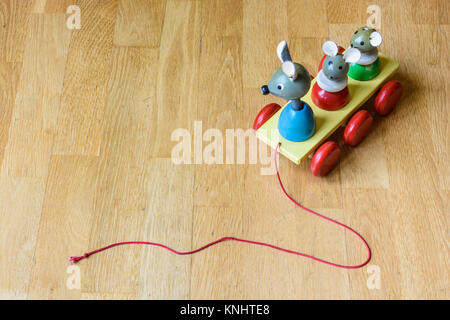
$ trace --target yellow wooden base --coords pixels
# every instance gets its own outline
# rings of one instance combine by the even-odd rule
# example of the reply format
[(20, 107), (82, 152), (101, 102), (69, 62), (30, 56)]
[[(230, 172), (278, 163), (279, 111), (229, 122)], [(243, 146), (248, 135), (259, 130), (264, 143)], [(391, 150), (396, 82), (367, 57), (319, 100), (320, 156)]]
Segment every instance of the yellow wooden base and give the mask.
[(298, 164), (313, 151), (343, 123), (349, 117), (371, 97), (381, 85), (395, 73), (399, 67), (398, 63), (379, 53), (381, 68), (381, 72), (375, 79), (367, 81), (358, 81), (349, 77), (348, 86), (350, 97), (349, 103), (341, 109), (336, 111), (327, 111), (319, 108), (312, 102), (311, 95), (312, 88), (316, 80), (312, 81), (310, 91), (301, 99), (311, 106), (315, 116), (316, 122), (316, 133), (308, 140), (301, 142), (294, 142), (284, 139), (279, 133), (277, 127), (279, 117), (282, 110), (286, 105), (281, 109), (256, 131), (256, 136), (274, 149), (280, 141), (281, 142), (280, 153), (292, 161)]

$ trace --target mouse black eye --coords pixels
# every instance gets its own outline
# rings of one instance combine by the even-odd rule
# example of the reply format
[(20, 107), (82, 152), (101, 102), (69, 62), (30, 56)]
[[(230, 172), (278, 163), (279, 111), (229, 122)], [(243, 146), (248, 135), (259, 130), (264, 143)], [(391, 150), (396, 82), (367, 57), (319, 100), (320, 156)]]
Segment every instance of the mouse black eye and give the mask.
[(339, 66), (339, 68), (341, 71), (343, 67), (341, 66)]
[(351, 45), (352, 49), (354, 47), (352, 43)]
[(329, 61), (328, 64), (330, 66), (334, 63), (331, 61)]
[(364, 45), (364, 41), (361, 41), (360, 44), (361, 45), (363, 46)]
[(358, 29), (357, 32), (356, 30), (354, 34), (357, 34), (358, 33)]
[(284, 86), (282, 84), (278, 84), (277, 87), (278, 90), (283, 90)]

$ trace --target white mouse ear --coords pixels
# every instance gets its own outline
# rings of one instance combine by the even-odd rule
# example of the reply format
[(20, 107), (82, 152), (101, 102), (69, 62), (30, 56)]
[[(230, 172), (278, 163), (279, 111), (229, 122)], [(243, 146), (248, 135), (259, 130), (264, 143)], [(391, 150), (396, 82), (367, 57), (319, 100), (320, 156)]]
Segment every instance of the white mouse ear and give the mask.
[(295, 65), (292, 61), (284, 61), (282, 65), (282, 69), (283, 73), (289, 77), (291, 81), (294, 81), (297, 77), (297, 73)]
[(330, 41), (327, 41), (323, 44), (322, 49), (325, 54), (329, 56), (333, 56), (337, 55), (338, 51), (338, 47), (336, 43), (332, 41), (328, 40)]
[(381, 45), (382, 41), (382, 37), (380, 33), (375, 31), (371, 33), (369, 39), (370, 39), (370, 43), (373, 47), (377, 47)]
[(292, 61), (288, 48), (287, 44), (288, 43), (284, 40), (280, 42), (277, 47), (277, 55), (278, 57), (281, 61), (283, 63), (286, 61)]
[(344, 59), (346, 63), (355, 63), (360, 60), (361, 55), (360, 51), (358, 49), (354, 48), (350, 48), (346, 50), (343, 56)]

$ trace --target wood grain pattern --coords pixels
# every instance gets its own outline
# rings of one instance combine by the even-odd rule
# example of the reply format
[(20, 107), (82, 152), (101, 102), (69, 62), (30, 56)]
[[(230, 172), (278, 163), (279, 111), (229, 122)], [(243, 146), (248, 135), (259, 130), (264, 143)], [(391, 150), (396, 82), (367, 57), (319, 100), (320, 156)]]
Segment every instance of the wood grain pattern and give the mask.
[[(20, 79), (15, 100), (15, 105), (9, 130), (9, 138), (1, 168), (1, 174), (15, 177), (46, 178), (48, 170), (48, 164), (52, 149), (56, 127), (57, 116), (60, 109), (60, 101), (70, 38), (70, 32), (64, 25), (65, 20), (63, 15), (56, 15), (42, 16), (36, 15), (31, 18), (30, 25), (30, 33), (25, 50)], [(36, 57), (36, 52), (40, 53)]]
[(53, 154), (66, 155), (98, 155), (103, 131), (107, 86), (112, 64), (112, 52), (113, 40), (117, 11), (117, 1), (87, 1), (81, 0), (79, 5), (82, 16), (82, 29), (73, 31), (64, 81), (64, 90), (62, 98), (61, 107), (58, 117), (57, 133), (55, 139), (55, 145), (53, 149)]
[[(142, 238), (148, 205), (147, 193), (149, 174), (147, 166), (154, 123), (153, 118), (154, 108), (146, 103), (146, 99), (155, 95), (156, 71), (157, 52), (152, 49), (119, 47), (113, 49), (113, 71), (109, 80), (105, 117), (105, 126), (99, 159), (99, 168), (96, 179), (98, 186), (94, 198), (94, 218), (89, 243), (89, 247), (97, 247), (106, 243), (126, 240), (130, 234), (137, 238)], [(141, 258), (141, 248), (135, 247), (125, 251), (118, 250), (119, 255), (103, 255), (98, 262), (105, 268), (96, 268), (94, 264), (88, 267), (86, 290), (96, 292), (117, 292), (116, 288), (120, 288), (119, 293), (132, 293), (139, 285), (139, 264), (135, 262)], [(121, 274), (113, 280), (108, 278), (110, 273)], [(124, 260), (122, 263), (115, 263), (116, 259)]]
[[(304, 0), (300, 1), (296, 0), (287, 0), (287, 11), (288, 29), (289, 37), (304, 38), (311, 38), (328, 37), (327, 11), (327, 1), (323, 0), (316, 1)], [(314, 21), (314, 24), (308, 23), (308, 21)]]
[(20, 75), (22, 67), (21, 63), (0, 63), (0, 103), (2, 106), (2, 112), (0, 115), (0, 162), (3, 158), (5, 149), (8, 142), (9, 136), (9, 128), (11, 123), (15, 100), (16, 93)]
[[(275, 1), (245, 0), (222, 1), (178, 0), (151, 1), (111, 0), (0, 0), (0, 298), (25, 299), (380, 299), (450, 299), (449, 219), (450, 201), (449, 56), (449, 2), (444, 0), (414, 1), (287, 0)], [(259, 87), (267, 82), (280, 63), (275, 52), (278, 42), (287, 39), (293, 57), (316, 75), (323, 41), (330, 39), (347, 48), (353, 30), (367, 23), (367, 5), (376, 4), (381, 8), (382, 53), (401, 64), (396, 79), (404, 84), (404, 97), (389, 117), (377, 117), (369, 135), (357, 148), (343, 146), (341, 128), (330, 138), (340, 142), (344, 154), (338, 167), (322, 180), (309, 173), (309, 160), (297, 166), (285, 158), (280, 159), (281, 176), (289, 193), (303, 204), (349, 225), (362, 233), (371, 245), (373, 258), (368, 267), (356, 270), (340, 270), (266, 248), (231, 242), (224, 243), (192, 256), (177, 256), (159, 248), (132, 246), (115, 248), (79, 262), (80, 289), (68, 287), (68, 258), (116, 241), (141, 240), (161, 242), (178, 250), (189, 250), (226, 235), (276, 244), (342, 263), (358, 263), (365, 257), (362, 245), (352, 234), (299, 210), (285, 199), (273, 175), (261, 175), (261, 169), (271, 164), (250, 164), (247, 141), (245, 164), (174, 164), (170, 155), (177, 142), (170, 138), (176, 128), (186, 128), (194, 139), (194, 121), (201, 121), (203, 131), (216, 128), (226, 142), (226, 129), (249, 129), (259, 109), (271, 102), (284, 103), (278, 98), (260, 95)], [(66, 29), (67, 6), (74, 4), (81, 8), (81, 30)], [(380, 287), (371, 289), (368, 285), (373, 268), (380, 270)], [(270, 160), (270, 149), (262, 145), (259, 156)], [(211, 142), (204, 141), (200, 153)], [(370, 109), (373, 98), (364, 107)]]
[(198, 74), (200, 50), (200, 32), (201, 28), (200, 11), (200, 4), (196, 1), (177, 1), (173, 0), (167, 2), (165, 12), (165, 20), (161, 38), (157, 79), (156, 106), (164, 106), (163, 108), (157, 107), (154, 120), (157, 125), (157, 130), (154, 137), (155, 141), (167, 141), (163, 143), (154, 143), (151, 155), (155, 157), (170, 157), (174, 143), (167, 143), (170, 139), (172, 132), (179, 128), (185, 128), (192, 132), (193, 121), (195, 121), (197, 112), (198, 86)]
[[(188, 165), (174, 165), (170, 159), (152, 159), (146, 164), (149, 172), (149, 178), (147, 186), (147, 194), (148, 204), (145, 221), (143, 223), (143, 239), (149, 241), (164, 242), (170, 247), (176, 248), (181, 251), (187, 251), (192, 249), (192, 239), (194, 168)], [(146, 299), (188, 299), (190, 295), (189, 287), (191, 270), (191, 256), (178, 256), (156, 247), (138, 248), (141, 254), (139, 278), (139, 298)]]
[[(2, 295), (9, 297), (25, 298), (27, 295), (33, 264), (39, 224), (46, 187), (47, 177), (56, 122), (56, 116), (59, 109), (66, 60), (71, 32), (66, 29), (64, 16), (59, 15), (43, 16), (31, 16), (29, 34), (24, 54), (20, 79), (17, 88), (14, 107), (9, 127), (8, 142), (5, 148), (0, 174), (1, 204), (1, 214), (2, 242), (8, 245), (1, 247), (2, 257), (8, 257), (0, 260), (0, 266), (7, 271), (2, 273), (1, 288)], [(14, 94), (15, 90), (6, 87), (8, 93)], [(11, 69), (11, 82), (14, 82), (14, 74)], [(7, 115), (9, 106), (5, 104)], [(41, 54), (36, 57), (36, 51)]]
[[(248, 129), (248, 124), (244, 122), (238, 111), (243, 104), (242, 87), (242, 72), (240, 59), (241, 53), (239, 49), (241, 37), (202, 37), (202, 53), (200, 62), (198, 102), (200, 106), (205, 106), (198, 109), (196, 119), (202, 122), (203, 132), (209, 129), (215, 129), (225, 133), (227, 129), (236, 128)], [(222, 154), (219, 158), (219, 164), (215, 161), (209, 164), (209, 159), (205, 157), (200, 165), (196, 165), (195, 180), (194, 202), (196, 206), (222, 206), (226, 207), (240, 203), (241, 194), (240, 185), (241, 184), (238, 173), (238, 165), (223, 165), (229, 161), (237, 164), (237, 152), (233, 155), (224, 153), (227, 137), (222, 138), (223, 147), (219, 149)], [(232, 141), (236, 146), (238, 143), (237, 138), (231, 138), (227, 141)], [(211, 143), (204, 140), (202, 151)], [(215, 83), (218, 85), (208, 91), (210, 83)]]
[(0, 275), (0, 297), (7, 299), (23, 299), (27, 298), (28, 289), (30, 284), (32, 268), (34, 263), (33, 259), (45, 191), (45, 181), (38, 178), (19, 178), (0, 176), (0, 200), (2, 204), (0, 208), (0, 218), (2, 222), (0, 226), (2, 244), (0, 253), (2, 257), (0, 265), (2, 271)]
[[(34, 263), (28, 295), (30, 299), (73, 299), (80, 298), (81, 294), (80, 290), (68, 290), (66, 286), (61, 286), (66, 280), (68, 276), (67, 269), (67, 259), (73, 249), (73, 244), (77, 243), (77, 250), (83, 251), (89, 244), (89, 237), (92, 222), (95, 190), (97, 185), (96, 176), (98, 161), (96, 157), (64, 156), (52, 156), (46, 194), (44, 199), (34, 258)], [(84, 275), (87, 266), (80, 266)], [(61, 181), (66, 181), (62, 185)]]
[(114, 44), (121, 46), (157, 47), (159, 46), (163, 21), (164, 21), (164, 14), (160, 13), (165, 11), (165, 1), (157, 0), (147, 1), (149, 0), (120, 0), (115, 28), (114, 39)]
[(258, 88), (262, 85), (267, 83), (272, 73), (278, 68), (279, 60), (273, 55), (267, 54), (270, 52), (275, 53), (274, 49), (278, 44), (280, 39), (287, 39), (288, 34), (287, 7), (286, 0), (278, 1), (267, 1), (263, 2), (256, 0), (244, 0), (243, 13), (243, 28), (242, 32), (243, 38), (242, 46), (243, 72), (243, 83), (245, 88)]
[(76, 4), (76, 2), (72, 0), (34, 0), (34, 4), (33, 13), (66, 13), (69, 6), (72, 5)]
[(23, 53), (27, 36), (32, 9), (32, 1), (19, 1), (1, 0), (0, 5), (0, 61), (5, 62), (21, 62), (23, 59)]

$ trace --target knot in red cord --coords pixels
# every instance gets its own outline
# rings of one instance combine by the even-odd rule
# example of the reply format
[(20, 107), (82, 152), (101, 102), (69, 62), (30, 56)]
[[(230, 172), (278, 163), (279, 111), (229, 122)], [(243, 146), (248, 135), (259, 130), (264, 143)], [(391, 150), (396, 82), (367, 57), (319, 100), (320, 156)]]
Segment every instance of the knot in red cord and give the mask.
[(71, 256), (69, 259), (70, 264), (74, 264), (83, 259), (89, 257), (89, 255), (90, 254), (86, 253), (81, 256)]

